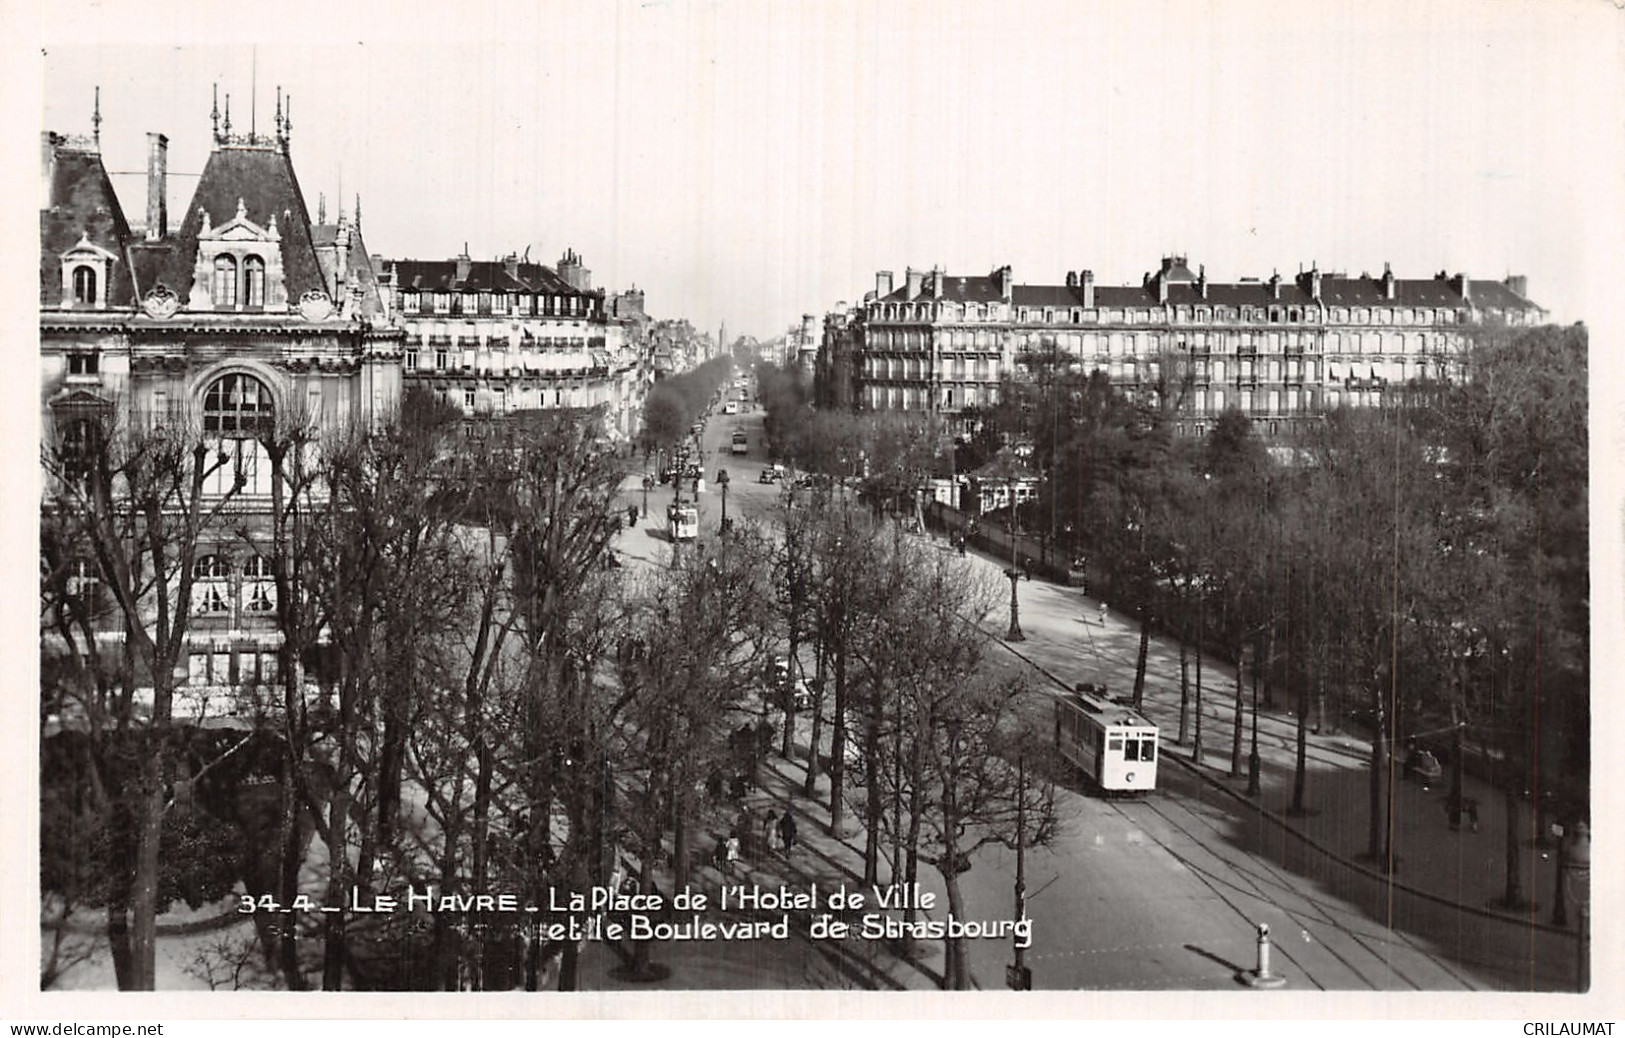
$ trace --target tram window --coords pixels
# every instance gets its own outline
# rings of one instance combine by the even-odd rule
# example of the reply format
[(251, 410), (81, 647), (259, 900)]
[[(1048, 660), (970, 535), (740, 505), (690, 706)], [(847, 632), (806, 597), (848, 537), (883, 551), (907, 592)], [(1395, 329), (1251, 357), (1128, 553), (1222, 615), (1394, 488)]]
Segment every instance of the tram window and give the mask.
[(1121, 736), (1113, 735), (1107, 741), (1107, 750), (1115, 754), (1123, 751), (1123, 740)]
[(1139, 740), (1132, 738), (1126, 740), (1124, 756), (1125, 761), (1135, 761), (1139, 760)]
[(1155, 760), (1155, 739), (1147, 739), (1142, 742), (1142, 751), (1141, 760), (1148, 762)]

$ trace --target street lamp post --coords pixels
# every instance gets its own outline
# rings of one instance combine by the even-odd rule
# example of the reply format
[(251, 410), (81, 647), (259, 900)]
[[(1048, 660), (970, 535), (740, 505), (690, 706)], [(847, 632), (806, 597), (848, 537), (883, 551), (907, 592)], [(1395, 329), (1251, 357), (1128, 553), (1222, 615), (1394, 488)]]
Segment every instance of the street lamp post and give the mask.
[(648, 509), (648, 496), (654, 481), (652, 476), (645, 474), (642, 480), (642, 516), (647, 519)]
[(1011, 544), (1011, 562), (1006, 574), (1011, 583), (1010, 623), (1005, 639), (1011, 642), (1020, 642), (1025, 640), (1019, 621), (1019, 610), (1017, 586), (1022, 574), (1017, 564), (1016, 515), (1013, 480), (1007, 485), (1010, 491), (1009, 505), (1010, 509), (1008, 528)]
[(720, 532), (726, 534), (729, 529), (729, 520), (727, 514), (727, 496), (730, 479), (728, 472), (724, 469), (719, 469), (716, 478), (716, 483), (721, 493), (721, 519)]
[[(1023, 754), (1018, 757), (1018, 785), (1016, 871), (1014, 890), (1015, 920), (1018, 926), (1025, 918), (1025, 894), (1026, 890), (1024, 865), (1025, 823), (1025, 758)], [(1024, 963), (1024, 949), (1020, 935), (1013, 935), (1014, 964), (1007, 970), (1007, 986), (1014, 990), (1031, 990), (1031, 973)]]

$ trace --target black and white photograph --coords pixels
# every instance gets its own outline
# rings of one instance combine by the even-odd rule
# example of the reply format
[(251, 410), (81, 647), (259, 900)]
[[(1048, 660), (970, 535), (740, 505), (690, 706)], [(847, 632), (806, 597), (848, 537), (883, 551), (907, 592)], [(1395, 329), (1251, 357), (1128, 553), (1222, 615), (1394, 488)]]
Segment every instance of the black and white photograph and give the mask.
[[(1601, 1022), (1622, 1007), (1619, 883), (1619, 561), (1617, 281), (1625, 213), (1625, 13), (1601, 0), (1403, 3), (698, 0), (330, 5), (9, 4), (7, 340), (38, 359), (10, 387), (3, 937), (8, 1020), (104, 1019), (151, 991), (150, 1018), (334, 1016), (953, 1015), (1464, 1017)], [(30, 305), (29, 198), (37, 200), (37, 322)]]

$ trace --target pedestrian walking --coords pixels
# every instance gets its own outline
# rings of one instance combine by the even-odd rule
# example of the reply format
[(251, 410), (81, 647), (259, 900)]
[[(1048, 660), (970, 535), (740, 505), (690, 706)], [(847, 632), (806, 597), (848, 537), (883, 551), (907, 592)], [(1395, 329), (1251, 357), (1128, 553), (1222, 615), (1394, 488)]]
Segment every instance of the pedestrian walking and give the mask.
[(628, 507), (628, 528), (635, 528), (638, 518), (638, 508), (635, 504)]
[(1030, 582), (1032, 578), (1032, 560), (1029, 558), (1024, 558), (1021, 564), (1025, 580)]
[(1106, 603), (1103, 600), (1099, 605), (1099, 621), (1102, 627), (1106, 622), (1108, 608)]
[(762, 847), (769, 850), (773, 847), (774, 834), (777, 827), (778, 816), (775, 810), (769, 809), (764, 818), (762, 826)]
[(726, 858), (728, 865), (728, 870), (731, 872), (740, 858), (740, 853), (741, 849), (739, 837), (735, 834), (731, 834), (726, 841)]
[(779, 819), (779, 830), (786, 855), (791, 851), (796, 833), (796, 825), (792, 813), (787, 809)]
[(721, 872), (727, 873), (728, 869), (727, 841), (723, 838), (718, 837), (712, 856), (714, 866)]

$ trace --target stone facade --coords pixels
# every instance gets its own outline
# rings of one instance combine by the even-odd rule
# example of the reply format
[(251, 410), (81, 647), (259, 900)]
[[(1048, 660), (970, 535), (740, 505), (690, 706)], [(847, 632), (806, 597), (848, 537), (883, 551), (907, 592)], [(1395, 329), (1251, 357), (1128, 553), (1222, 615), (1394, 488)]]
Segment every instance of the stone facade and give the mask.
[(876, 288), (827, 335), (820, 372), (849, 368), (854, 408), (926, 411), (951, 415), (996, 402), (1000, 377), (1015, 371), (1022, 351), (1055, 349), (1084, 370), (1100, 369), (1131, 394), (1151, 391), (1168, 365), (1178, 365), (1184, 390), (1178, 430), (1198, 435), (1232, 404), (1274, 432), (1291, 420), (1342, 404), (1375, 405), (1387, 390), (1417, 379), (1448, 379), (1457, 373), (1465, 326), (1483, 322), (1540, 323), (1546, 312), (1527, 298), (1525, 279), (1472, 280), (1461, 274), (1402, 281), (1387, 270), (1380, 276), (1349, 277), (1310, 269), (1293, 278), (1209, 283), (1203, 271), (1192, 273), (1184, 257), (1172, 256), (1138, 286), (1097, 286), (1092, 271), (1070, 272), (1062, 285), (1017, 285), (1008, 266), (978, 277), (909, 268), (897, 287), (889, 270), (877, 273)]

